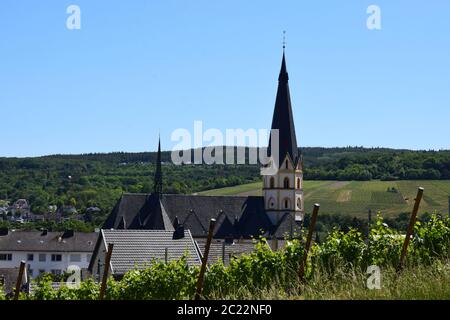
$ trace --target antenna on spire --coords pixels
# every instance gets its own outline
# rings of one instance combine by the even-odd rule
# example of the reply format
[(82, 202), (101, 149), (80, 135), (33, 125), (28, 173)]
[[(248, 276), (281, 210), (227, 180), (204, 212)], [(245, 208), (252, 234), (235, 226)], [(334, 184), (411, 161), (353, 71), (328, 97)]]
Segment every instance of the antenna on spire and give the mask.
[(283, 51), (284, 51), (286, 44), (286, 40), (285, 36), (286, 32), (287, 31), (283, 30), (283, 43), (282, 41), (283, 47)]

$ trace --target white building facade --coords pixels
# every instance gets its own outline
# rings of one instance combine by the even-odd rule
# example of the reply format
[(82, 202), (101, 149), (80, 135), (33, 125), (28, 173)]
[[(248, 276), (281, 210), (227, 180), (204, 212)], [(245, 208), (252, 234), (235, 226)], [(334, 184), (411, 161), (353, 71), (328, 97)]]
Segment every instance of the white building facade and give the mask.
[(67, 271), (69, 266), (77, 266), (82, 270), (88, 267), (98, 235), (98, 233), (84, 233), (72, 232), (8, 231), (6, 235), (4, 231), (0, 233), (0, 268), (17, 268), (21, 262), (25, 260), (29, 277), (33, 278), (43, 273), (62, 274)]

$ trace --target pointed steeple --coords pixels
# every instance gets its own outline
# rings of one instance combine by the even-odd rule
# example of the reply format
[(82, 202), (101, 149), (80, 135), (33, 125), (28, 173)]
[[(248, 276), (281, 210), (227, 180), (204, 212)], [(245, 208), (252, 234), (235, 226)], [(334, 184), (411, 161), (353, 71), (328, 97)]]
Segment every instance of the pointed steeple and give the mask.
[[(290, 95), (289, 86), (288, 82), (289, 78), (287, 70), (284, 50), (283, 46), (283, 54), (281, 68), (278, 79), (278, 86), (276, 99), (271, 129), (279, 129), (279, 158), (274, 160), (278, 162), (279, 167), (288, 153), (294, 163), (298, 162), (299, 154), (296, 138)], [(272, 142), (272, 137), (269, 142), (269, 146), (268, 151), (271, 156)]]
[(156, 164), (156, 167), (154, 179), (154, 193), (160, 195), (162, 192), (162, 178), (161, 159), (161, 152), (160, 139), (159, 137), (158, 148)]

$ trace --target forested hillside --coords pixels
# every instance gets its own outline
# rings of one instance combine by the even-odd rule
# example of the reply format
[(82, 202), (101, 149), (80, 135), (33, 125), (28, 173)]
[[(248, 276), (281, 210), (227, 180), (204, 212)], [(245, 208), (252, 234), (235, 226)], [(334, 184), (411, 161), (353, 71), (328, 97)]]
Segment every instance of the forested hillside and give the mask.
[[(154, 162), (156, 158), (156, 152), (145, 152), (141, 153), (123, 153), (68, 155), (56, 155), (32, 158), (0, 158), (0, 200), (14, 201), (20, 198), (28, 199), (34, 213), (44, 213), (50, 205), (74, 204), (81, 211), (90, 206), (96, 206), (102, 208), (102, 215), (107, 215), (122, 192), (151, 192), (153, 184)], [(385, 149), (370, 149), (355, 147), (347, 148), (302, 148), (306, 180), (362, 180), (379, 179), (383, 180), (412, 179), (450, 179), (450, 151), (416, 151)], [(171, 163), (170, 152), (162, 152), (163, 168), (163, 191), (167, 193), (193, 193), (199, 191), (260, 181), (259, 165), (189, 165), (176, 166)]]

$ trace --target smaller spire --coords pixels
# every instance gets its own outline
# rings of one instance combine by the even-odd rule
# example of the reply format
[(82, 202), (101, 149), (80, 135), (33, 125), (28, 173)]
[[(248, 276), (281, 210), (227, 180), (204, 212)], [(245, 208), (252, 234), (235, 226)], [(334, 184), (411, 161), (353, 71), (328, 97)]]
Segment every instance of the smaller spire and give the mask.
[(158, 147), (157, 158), (156, 163), (156, 167), (154, 179), (154, 193), (160, 195), (162, 194), (162, 177), (161, 158), (161, 149), (160, 138), (159, 136)]

